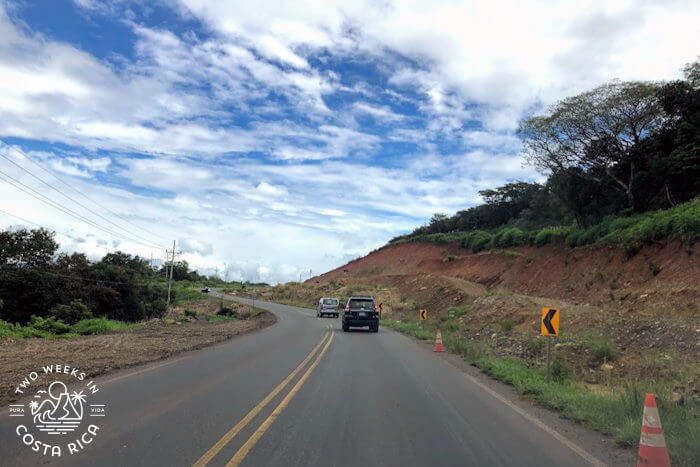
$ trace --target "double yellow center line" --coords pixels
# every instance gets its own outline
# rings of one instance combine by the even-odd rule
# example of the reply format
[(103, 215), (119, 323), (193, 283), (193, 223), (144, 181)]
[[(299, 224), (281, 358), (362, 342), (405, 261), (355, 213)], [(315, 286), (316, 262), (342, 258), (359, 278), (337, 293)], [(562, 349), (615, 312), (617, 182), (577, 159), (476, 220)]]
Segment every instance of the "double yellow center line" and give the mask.
[(238, 466), (267, 430), (277, 418), (300, 389), (321, 360), (328, 349), (334, 337), (334, 330), (326, 333), (321, 340), (299, 365), (277, 386), (263, 399), (242, 419), (218, 441), (199, 459), (192, 466), (201, 467), (207, 465), (242, 429), (266, 407), (269, 402), (283, 390), (306, 365), (322, 347), (315, 360), (280, 403), (267, 418), (241, 447), (226, 465), (229, 467)]

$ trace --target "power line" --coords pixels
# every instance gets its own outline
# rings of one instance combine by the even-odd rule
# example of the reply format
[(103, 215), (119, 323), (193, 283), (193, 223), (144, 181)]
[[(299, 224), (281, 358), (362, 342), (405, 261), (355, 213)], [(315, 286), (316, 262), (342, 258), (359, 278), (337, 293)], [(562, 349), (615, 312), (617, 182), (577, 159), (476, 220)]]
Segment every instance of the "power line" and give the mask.
[[(0, 213), (13, 217), (21, 221), (35, 226), (41, 228), (47, 228), (46, 226), (27, 219), (17, 215), (4, 210), (0, 208)], [(72, 235), (64, 231), (59, 230), (54, 228), (48, 227), (51, 230), (64, 235), (68, 237), (72, 237)], [(119, 251), (114, 249), (110, 250), (111, 249), (106, 249), (108, 253)], [(152, 252), (151, 255), (152, 257)]]
[[(78, 276), (71, 276), (63, 274), (54, 273), (47, 271), (32, 268), (31, 270), (34, 272), (60, 277), (75, 279), (92, 282), (110, 283), (114, 284), (131, 285), (130, 283), (100, 279), (93, 279), (85, 278)], [(0, 213), (16, 218), (22, 221), (36, 226), (41, 228), (43, 226), (39, 224), (1, 209), (0, 208)], [(6, 268), (0, 267), (0, 270), (7, 270)]]
[(12, 217), (14, 217), (22, 221), (36, 226), (41, 228), (43, 226), (35, 222), (28, 220), (16, 215), (0, 209), (0, 213), (2, 213)]
[(113, 215), (121, 219), (134, 227), (135, 227), (154, 236), (154, 238), (159, 238), (159, 235), (145, 228), (134, 223), (108, 208), (98, 203), (89, 197), (80, 190), (69, 184), (49, 170), (44, 167), (32, 158), (11, 146), (7, 146), (11, 149), (24, 158), (32, 163), (67, 187), (71, 189), (96, 205)]
[[(95, 215), (107, 222), (128, 233), (128, 231), (114, 222), (81, 203), (76, 200), (72, 197), (64, 193), (60, 190), (37, 176), (5, 155), (0, 153), (0, 156), (28, 174), (43, 184), (56, 191), (63, 196), (78, 205)], [(163, 248), (161, 246), (157, 245), (149, 240), (134, 233), (130, 233), (133, 237), (138, 238), (159, 248)]]
[(135, 242), (148, 247), (163, 250), (163, 248), (159, 246), (147, 243), (127, 237), (106, 227), (100, 225), (95, 222), (68, 208), (60, 205), (39, 192), (19, 181), (13, 177), (0, 170), (0, 174), (5, 177), (4, 181), (44, 203), (90, 225), (116, 237), (129, 241)]

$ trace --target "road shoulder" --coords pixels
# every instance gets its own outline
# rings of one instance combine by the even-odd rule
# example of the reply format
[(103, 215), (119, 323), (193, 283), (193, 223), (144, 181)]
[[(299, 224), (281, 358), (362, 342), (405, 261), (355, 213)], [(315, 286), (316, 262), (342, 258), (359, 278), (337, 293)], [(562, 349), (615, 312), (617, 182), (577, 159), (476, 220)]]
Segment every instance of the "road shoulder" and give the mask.
[(433, 352), (433, 344), (396, 331), (383, 325), (382, 331), (394, 333), (407, 340), (424, 351), (431, 353), (437, 358), (441, 359), (460, 371), (469, 379), (485, 388), (487, 392), (493, 391), (497, 397), (502, 398), (524, 413), (525, 418), (536, 420), (584, 450), (609, 465), (633, 465), (636, 461), (636, 454), (633, 449), (626, 449), (617, 445), (614, 440), (603, 434), (590, 429), (581, 424), (566, 418), (559, 413), (537, 405), (522, 396), (511, 386), (491, 378), (459, 356), (448, 352), (440, 353)]

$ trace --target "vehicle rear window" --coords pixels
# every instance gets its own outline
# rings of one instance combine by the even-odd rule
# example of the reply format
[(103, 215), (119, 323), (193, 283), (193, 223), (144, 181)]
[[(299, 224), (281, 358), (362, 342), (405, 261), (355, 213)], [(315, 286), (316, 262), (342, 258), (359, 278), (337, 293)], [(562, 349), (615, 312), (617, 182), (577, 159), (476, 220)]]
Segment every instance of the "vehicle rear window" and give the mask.
[(329, 305), (334, 306), (338, 304), (338, 300), (336, 299), (324, 299), (323, 301), (323, 305)]
[(350, 309), (356, 309), (373, 310), (374, 308), (374, 304), (372, 300), (355, 299), (350, 301)]

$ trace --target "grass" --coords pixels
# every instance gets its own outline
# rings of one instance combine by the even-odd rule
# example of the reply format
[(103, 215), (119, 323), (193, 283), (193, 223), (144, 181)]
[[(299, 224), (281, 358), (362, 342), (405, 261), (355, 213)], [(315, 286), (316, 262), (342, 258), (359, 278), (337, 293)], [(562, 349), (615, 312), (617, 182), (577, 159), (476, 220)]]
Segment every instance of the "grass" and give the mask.
[(469, 309), (464, 307), (459, 307), (453, 306), (449, 308), (448, 313), (448, 317), (449, 319), (453, 319), (458, 318), (465, 315), (469, 312)]
[(584, 345), (591, 349), (595, 358), (599, 362), (608, 362), (613, 361), (619, 356), (619, 350), (613, 341), (608, 336), (598, 336), (588, 333), (583, 337)]
[(95, 318), (91, 319), (85, 319), (73, 325), (73, 331), (78, 334), (83, 335), (98, 335), (113, 332), (122, 331), (132, 327), (140, 325), (140, 323), (128, 323), (120, 321), (111, 320), (104, 318)]
[(173, 282), (172, 291), (173, 289), (173, 304), (176, 305), (186, 304), (193, 301), (200, 301), (210, 299), (207, 295), (201, 293), (201, 289), (205, 287), (204, 285), (187, 281), (180, 281), (176, 282)]
[(516, 251), (510, 250), (501, 250), (496, 253), (503, 257), (508, 258), (516, 258), (524, 256), (522, 253)]
[(445, 244), (452, 242), (460, 243), (463, 248), (470, 249), (475, 253), (484, 250), (523, 245), (543, 246), (548, 244), (565, 241), (568, 246), (575, 247), (590, 244), (621, 244), (627, 258), (634, 256), (643, 245), (676, 238), (691, 244), (700, 238), (700, 196), (690, 201), (666, 210), (651, 211), (630, 216), (617, 217), (613, 216), (607, 217), (597, 224), (583, 228), (576, 226), (548, 226), (537, 230), (525, 231), (507, 225), (491, 230), (476, 230), (464, 232), (436, 233), (402, 237), (389, 244), (397, 244), (411, 242), (423, 242)]
[(515, 322), (511, 319), (509, 318), (505, 318), (501, 320), (498, 323), (501, 329), (504, 333), (508, 333), (512, 330), (515, 325)]
[(425, 329), (413, 322), (405, 322), (386, 319), (382, 319), (380, 324), (391, 327), (396, 330), (405, 334), (407, 334), (422, 340), (429, 340), (435, 338), (435, 331)]
[(237, 316), (221, 315), (217, 315), (219, 314), (213, 315), (205, 314), (204, 316), (207, 322), (233, 321), (237, 320), (238, 318)]
[(577, 387), (568, 381), (558, 382), (547, 382), (544, 368), (529, 368), (520, 360), (509, 358), (488, 358), (477, 361), (477, 366), (490, 376), (513, 386), (522, 394), (542, 405), (562, 412), (566, 417), (583, 423), (589, 427), (610, 435), (621, 445), (633, 448), (637, 446), (640, 434), (645, 391), (655, 393), (667, 444), (673, 465), (700, 465), (700, 453), (696, 442), (700, 437), (700, 420), (697, 416), (700, 405), (696, 402), (690, 402), (690, 407), (668, 402), (669, 389), (662, 387), (649, 387), (643, 388), (639, 385), (630, 385), (616, 390), (609, 394), (598, 394)]
[(74, 337), (78, 335), (96, 335), (111, 332), (121, 331), (142, 324), (140, 323), (129, 323), (101, 318), (94, 318), (82, 320), (71, 326), (65, 324), (52, 318), (35, 318), (26, 326), (14, 325), (0, 320), (0, 340), (7, 338), (19, 339), (30, 338), (43, 338), (45, 339)]
[[(621, 446), (636, 448), (639, 440), (645, 392), (655, 393), (667, 444), (673, 465), (700, 465), (700, 450), (697, 442), (700, 438), (700, 403), (694, 400), (687, 401), (684, 406), (670, 402), (671, 388), (655, 382), (643, 387), (640, 383), (629, 384), (615, 388), (610, 393), (598, 393), (592, 392), (571, 380), (565, 362), (555, 354), (551, 381), (546, 381), (546, 368), (539, 366), (529, 366), (520, 359), (493, 356), (492, 350), (485, 341), (464, 339), (449, 331), (443, 333), (443, 341), (447, 350), (461, 356), (493, 378), (513, 386), (521, 394), (539, 404), (561, 412), (568, 418), (582, 423), (591, 428), (612, 436)], [(423, 329), (413, 322), (404, 322), (393, 320), (382, 320), (381, 324), (423, 340), (431, 340), (435, 338), (434, 330)], [(587, 336), (588, 345), (592, 346), (598, 358), (614, 357), (617, 350), (612, 342), (592, 336)], [(542, 347), (541, 340), (533, 340), (530, 346), (533, 353), (539, 353)]]

